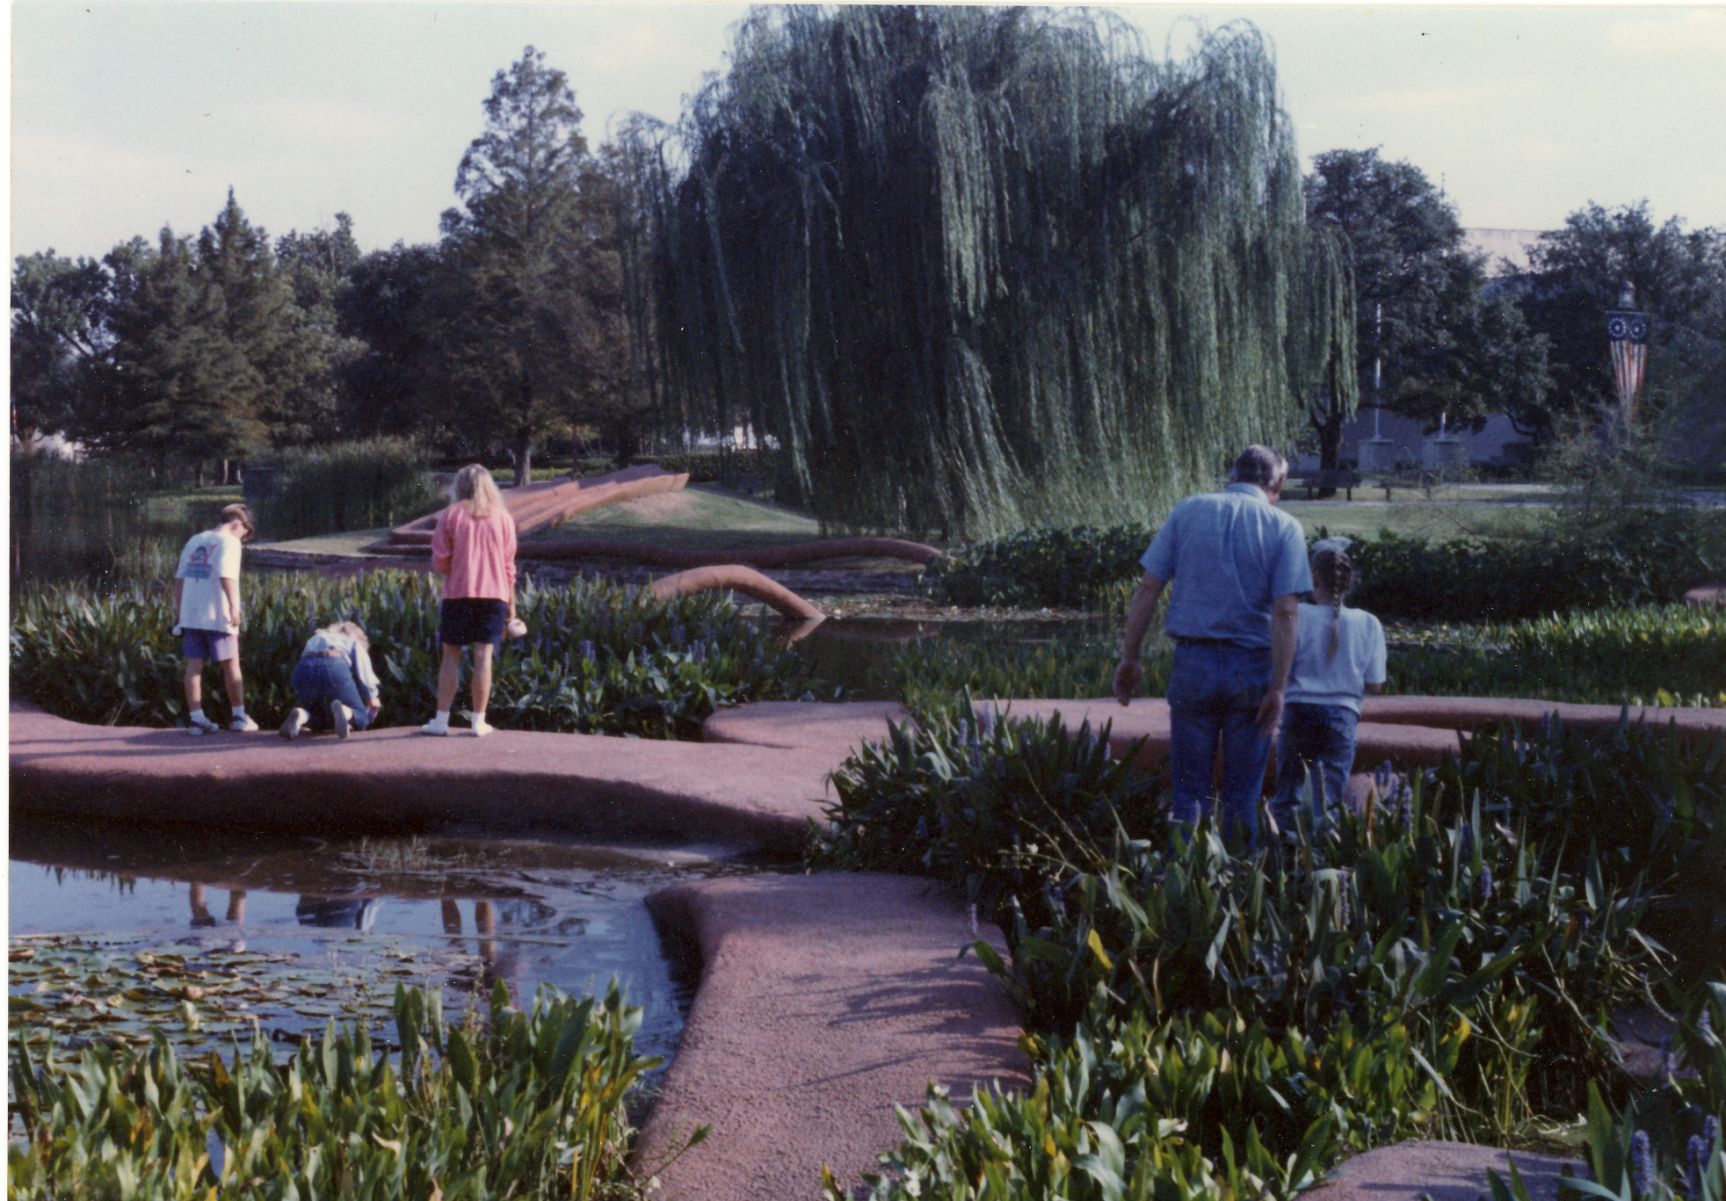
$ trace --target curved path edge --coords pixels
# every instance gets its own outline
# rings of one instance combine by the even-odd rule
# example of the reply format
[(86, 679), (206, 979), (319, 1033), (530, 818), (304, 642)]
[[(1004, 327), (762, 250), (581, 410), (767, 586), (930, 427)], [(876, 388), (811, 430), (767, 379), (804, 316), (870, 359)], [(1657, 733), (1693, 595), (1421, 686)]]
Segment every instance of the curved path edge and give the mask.
[(712, 1125), (710, 1137), (659, 1173), (664, 1201), (752, 1201), (815, 1196), (824, 1166), (843, 1184), (852, 1184), (903, 1137), (893, 1107), (920, 1108), (931, 1080), (946, 1086), (961, 1103), (981, 1081), (1022, 1089), (1030, 1080), (1028, 1059), (1018, 1044), (1022, 1020), (1006, 992), (974, 956), (958, 953), (978, 939), (962, 907), (930, 881), (895, 875), (837, 873), (712, 881), (662, 890), (647, 901), (663, 931), (699, 957), (702, 979), (674, 1059), (637, 1147), (637, 1164), (649, 1170), (672, 1154), (698, 1124)]

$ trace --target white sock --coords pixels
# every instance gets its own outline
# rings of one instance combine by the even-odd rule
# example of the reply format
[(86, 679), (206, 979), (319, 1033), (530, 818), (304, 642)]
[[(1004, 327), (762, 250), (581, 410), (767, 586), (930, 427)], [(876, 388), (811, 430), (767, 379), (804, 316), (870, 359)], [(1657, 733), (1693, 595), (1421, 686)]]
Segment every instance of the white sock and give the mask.
[(191, 721), (196, 722), (207, 720), (203, 709), (201, 706), (192, 710), (189, 716)]
[(446, 710), (437, 710), (434, 719), (434, 723), (448, 724), (450, 717), (450, 711)]
[(244, 705), (237, 705), (232, 708), (232, 716), (236, 719), (244, 719), (246, 716), (246, 711)]

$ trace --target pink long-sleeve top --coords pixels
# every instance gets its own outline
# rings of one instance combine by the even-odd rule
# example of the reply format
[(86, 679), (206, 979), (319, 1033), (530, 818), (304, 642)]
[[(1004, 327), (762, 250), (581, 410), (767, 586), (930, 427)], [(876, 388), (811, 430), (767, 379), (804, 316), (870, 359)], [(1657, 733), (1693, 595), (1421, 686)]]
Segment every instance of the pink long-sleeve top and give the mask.
[(511, 601), (517, 576), (515, 560), (517, 547), (515, 522), (505, 507), (484, 518), (473, 517), (466, 502), (457, 502), (444, 509), (438, 516), (431, 544), (433, 570), (444, 577), (443, 599), (486, 598)]

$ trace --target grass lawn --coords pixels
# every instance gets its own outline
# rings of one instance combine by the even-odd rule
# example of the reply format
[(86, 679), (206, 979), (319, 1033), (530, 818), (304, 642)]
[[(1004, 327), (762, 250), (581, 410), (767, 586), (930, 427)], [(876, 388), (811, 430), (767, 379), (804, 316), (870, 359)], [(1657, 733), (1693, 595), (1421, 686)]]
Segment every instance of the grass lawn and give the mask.
[(363, 547), (387, 537), (391, 531), (387, 526), (375, 529), (339, 532), (283, 541), (258, 543), (259, 548), (309, 554), (359, 555)]
[(1551, 516), (1551, 495), (1543, 490), (1482, 487), (1477, 489), (1437, 488), (1430, 499), (1420, 490), (1396, 490), (1388, 504), (1381, 489), (1356, 488), (1354, 501), (1338, 498), (1308, 501), (1299, 498), (1299, 492), (1285, 497), (1280, 506), (1301, 521), (1310, 535), (1322, 527), (1327, 533), (1371, 537), (1386, 529), (1402, 535), (1439, 540), (1473, 534), (1507, 533), (1536, 527)]
[(820, 527), (813, 518), (783, 507), (741, 497), (703, 486), (690, 486), (681, 490), (596, 509), (529, 538), (595, 537), (633, 543), (692, 549), (774, 546), (820, 538)]

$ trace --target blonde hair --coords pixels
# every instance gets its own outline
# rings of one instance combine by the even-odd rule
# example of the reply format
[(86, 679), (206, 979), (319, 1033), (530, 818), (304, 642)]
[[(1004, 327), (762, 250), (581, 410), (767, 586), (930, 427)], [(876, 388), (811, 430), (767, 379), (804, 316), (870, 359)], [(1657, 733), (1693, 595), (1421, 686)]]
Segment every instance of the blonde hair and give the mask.
[(1340, 641), (1340, 612), (1344, 599), (1355, 583), (1355, 568), (1345, 547), (1337, 544), (1315, 545), (1309, 561), (1314, 579), (1329, 594), (1333, 617), (1326, 653), (1326, 664), (1333, 660)]
[(369, 647), (369, 639), (365, 631), (357, 622), (349, 621), (338, 621), (323, 628), (326, 632), (342, 634), (348, 636), (362, 646)]
[(466, 502), (471, 515), (477, 518), (485, 518), (504, 508), (501, 494), (489, 471), (481, 464), (474, 463), (461, 468), (456, 474), (451, 489), (452, 503)]

